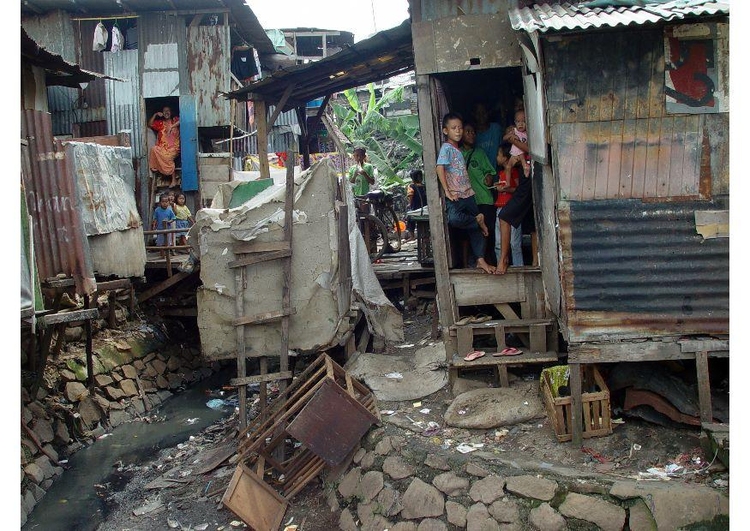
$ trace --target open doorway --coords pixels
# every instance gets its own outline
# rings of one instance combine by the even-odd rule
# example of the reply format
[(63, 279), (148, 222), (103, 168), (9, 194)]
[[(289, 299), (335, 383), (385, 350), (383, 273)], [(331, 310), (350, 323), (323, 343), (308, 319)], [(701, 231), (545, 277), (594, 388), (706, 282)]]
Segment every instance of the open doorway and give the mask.
[[(472, 176), (472, 183), (479, 208), (488, 222), (489, 235), (485, 240), (485, 260), (493, 266), (497, 265), (500, 249), (500, 235), (497, 212), (512, 194), (506, 191), (501, 195), (495, 186), (499, 181), (498, 170), (503, 168), (498, 163), (498, 151), (504, 147), (506, 155), (513, 148), (503, 137), (509, 128), (515, 127), (516, 112), (524, 106), (522, 72), (520, 67), (503, 68), (444, 73), (434, 76), (439, 80), (444, 99), (440, 104), (441, 111), (458, 113), (462, 117), (465, 129), (472, 128), (476, 134), (475, 144), (471, 150), (467, 144), (462, 145), (465, 161)], [(512, 265), (535, 265), (532, 246), (534, 229), (533, 205), (523, 217), (523, 222), (511, 238), (513, 249)], [(449, 268), (460, 268), (473, 267), (470, 256), (469, 239), (466, 231), (449, 227), (447, 233), (449, 237), (447, 243)], [(485, 181), (480, 175), (493, 171), (493, 177), (486, 182), (490, 185), (481, 193), (478, 188), (477, 180)], [(441, 144), (444, 139), (441, 126), (440, 134)], [(443, 115), (437, 118), (441, 125)]]
[(178, 97), (162, 97), (145, 99), (147, 134), (148, 158), (149, 167), (157, 189), (169, 188), (176, 189), (180, 187), (180, 131), (179, 126), (180, 110)]

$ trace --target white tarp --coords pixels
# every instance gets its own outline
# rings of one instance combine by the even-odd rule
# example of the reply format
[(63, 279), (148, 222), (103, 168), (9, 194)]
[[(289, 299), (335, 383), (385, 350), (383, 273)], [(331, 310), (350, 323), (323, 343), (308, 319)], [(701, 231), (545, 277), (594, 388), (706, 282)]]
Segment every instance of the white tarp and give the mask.
[(132, 151), (130, 147), (112, 146), (86, 142), (67, 142), (65, 155), (72, 158), (77, 192), (85, 231), (89, 238), (94, 271), (101, 275), (113, 275), (124, 278), (144, 275), (147, 258), (144, 243), (142, 222), (135, 200), (135, 176), (132, 163)]
[[(291, 305), (294, 312), (290, 318), (289, 349), (300, 352), (314, 352), (340, 344), (355, 325), (349, 306), (339, 309), (338, 223), (335, 211), (336, 171), (329, 161), (323, 160), (295, 177), (294, 223), (292, 245)], [(235, 270), (227, 266), (236, 257), (232, 250), (235, 243), (245, 241), (270, 242), (282, 240), (285, 183), (276, 182), (243, 205), (225, 210), (221, 198), (232, 197), (219, 189), (211, 209), (197, 211), (195, 225), (190, 229), (189, 240), (200, 258), (202, 287), (198, 290), (198, 318), (203, 354), (210, 359), (233, 358), (236, 354), (236, 332), (232, 322), (235, 318)], [(359, 306), (366, 315), (371, 332), (390, 340), (403, 340), (403, 323), (401, 315), (385, 296), (376, 278), (353, 216), (349, 225), (352, 287), (351, 304)], [(246, 317), (281, 310), (282, 276), (281, 260), (246, 266), (247, 284), (244, 303)], [(245, 341), (249, 352), (277, 352), (281, 343), (279, 323), (245, 327)], [(231, 190), (235, 184), (219, 185)], [(352, 201), (349, 197), (350, 212), (354, 212)]]

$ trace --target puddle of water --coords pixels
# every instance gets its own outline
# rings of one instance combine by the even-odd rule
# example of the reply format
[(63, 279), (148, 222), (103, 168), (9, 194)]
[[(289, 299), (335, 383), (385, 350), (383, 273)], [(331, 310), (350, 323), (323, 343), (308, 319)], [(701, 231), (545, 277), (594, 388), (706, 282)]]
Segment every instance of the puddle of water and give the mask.
[(214, 389), (226, 383), (232, 375), (224, 371), (218, 373), (171, 398), (150, 413), (167, 419), (152, 423), (138, 421), (118, 426), (107, 436), (88, 447), (77, 452), (69, 459), (68, 468), (56, 480), (44, 497), (38, 502), (22, 529), (27, 530), (60, 531), (95, 531), (104, 519), (106, 508), (104, 500), (98, 496), (96, 485), (109, 482), (108, 489), (118, 488), (115, 483), (126, 483), (128, 479), (127, 472), (117, 473), (117, 467), (142, 464), (162, 449), (173, 447), (217, 421), (230, 415), (233, 408), (218, 410), (207, 407), (206, 389)]

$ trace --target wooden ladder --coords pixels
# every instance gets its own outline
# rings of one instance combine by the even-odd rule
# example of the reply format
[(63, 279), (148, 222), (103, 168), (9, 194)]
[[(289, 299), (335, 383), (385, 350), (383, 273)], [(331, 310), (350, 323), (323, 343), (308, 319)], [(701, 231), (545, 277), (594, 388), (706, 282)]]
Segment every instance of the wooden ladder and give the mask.
[[(235, 318), (233, 322), (236, 330), (237, 356), (237, 377), (230, 380), (230, 385), (238, 387), (240, 433), (247, 428), (247, 384), (260, 383), (260, 417), (265, 419), (267, 412), (267, 382), (279, 381), (282, 393), (286, 388), (287, 381), (291, 381), (293, 375), (289, 370), (288, 346), (289, 342), (289, 316), (295, 312), (291, 307), (291, 272), (294, 189), (294, 163), (297, 154), (292, 151), (289, 155), (290, 163), (287, 167), (284, 206), (284, 216), (283, 239), (278, 242), (238, 242), (232, 247), (236, 258), (227, 265), (235, 270)], [(282, 265), (281, 310), (251, 315), (246, 315), (244, 299), (247, 282), (246, 267), (252, 265), (281, 259)], [(281, 342), (279, 355), (280, 363), (279, 372), (268, 374), (268, 362), (269, 354), (265, 352), (247, 354), (245, 340), (245, 327), (263, 325), (281, 321)], [(258, 358), (260, 375), (247, 376), (246, 358)]]

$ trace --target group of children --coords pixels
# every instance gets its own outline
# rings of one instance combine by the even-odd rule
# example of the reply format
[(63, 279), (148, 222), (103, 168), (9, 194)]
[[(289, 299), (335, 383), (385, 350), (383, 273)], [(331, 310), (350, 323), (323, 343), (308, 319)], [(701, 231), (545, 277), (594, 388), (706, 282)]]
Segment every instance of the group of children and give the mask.
[[(177, 193), (170, 191), (160, 195), (159, 202), (154, 211), (151, 230), (178, 229), (188, 229), (194, 222), (190, 209), (186, 205), (186, 197), (184, 193)], [(187, 245), (187, 230), (186, 232), (168, 233), (162, 233), (157, 235), (156, 244), (161, 247), (174, 245), (175, 240), (177, 245)], [(162, 258), (166, 257), (167, 249), (159, 251)], [(175, 254), (172, 249), (169, 254)]]
[[(446, 215), (448, 226), (465, 231), (469, 241), (474, 266), (487, 273), (504, 274), (511, 263), (515, 266), (523, 265), (521, 224), (531, 208), (531, 185), (525, 115), (522, 104), (515, 109), (514, 124), (504, 130), (501, 143), (499, 124), (486, 122), (487, 113), (483, 106), (477, 106), (474, 113), (476, 124), (464, 121), (459, 114), (451, 112), (445, 115), (441, 123), (445, 140), (438, 155), (436, 171), (446, 198)], [(490, 160), (482, 146), (495, 152), (495, 165)], [(478, 141), (481, 131), (483, 140)]]

